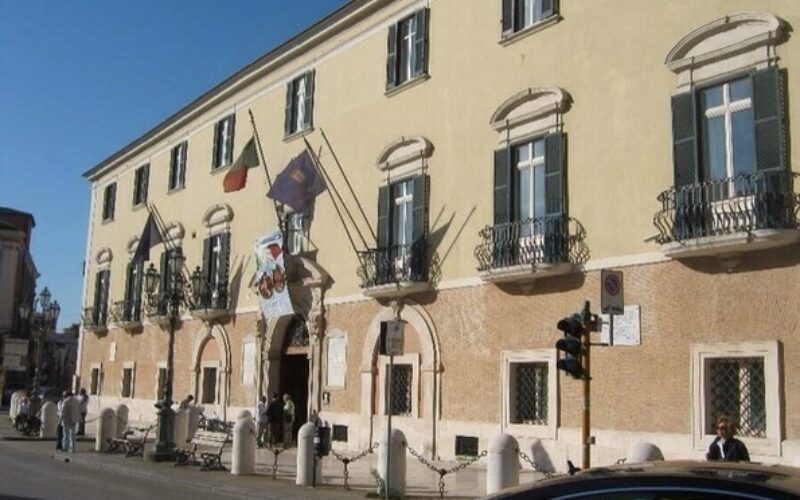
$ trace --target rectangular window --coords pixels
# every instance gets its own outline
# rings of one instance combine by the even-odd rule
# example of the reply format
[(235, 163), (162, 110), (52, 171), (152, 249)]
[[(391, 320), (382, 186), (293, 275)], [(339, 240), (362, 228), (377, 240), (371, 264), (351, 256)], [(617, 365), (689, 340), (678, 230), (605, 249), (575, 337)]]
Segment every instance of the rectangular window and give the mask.
[(285, 120), (285, 135), (288, 136), (301, 131), (308, 129), (312, 126), (313, 122), (314, 89), (315, 71), (312, 70), (291, 81), (287, 85)]
[(203, 267), (204, 284), (201, 293), (201, 305), (208, 308), (221, 309), (227, 307), (228, 266), (230, 233), (219, 233), (208, 237), (204, 240)]
[(100, 377), (100, 368), (95, 367), (91, 369), (90, 382), (90, 395), (99, 395)]
[(133, 205), (136, 206), (147, 202), (149, 177), (149, 164), (146, 164), (136, 169), (134, 177), (134, 184)]
[(386, 378), (386, 396), (389, 403), (385, 406), (394, 416), (410, 416), (412, 411), (412, 396), (413, 366), (410, 364), (394, 364), (392, 372), (392, 376)]
[(107, 321), (110, 272), (109, 270), (98, 271), (96, 275), (95, 286), (95, 290), (92, 319), (95, 326), (99, 326), (106, 325)]
[(112, 183), (105, 187), (104, 191), (103, 204), (103, 211), (102, 213), (103, 221), (113, 220), (114, 217), (115, 205), (116, 183)]
[(387, 46), (388, 50), (387, 63), (387, 89), (391, 89), (403, 83), (414, 79), (427, 73), (428, 43), (428, 9), (421, 9), (410, 16), (389, 27)]
[(413, 179), (402, 181), (393, 185), (393, 229), (392, 234), (394, 244), (403, 248), (403, 249), (413, 241), (413, 211), (414, 189)]
[(474, 457), (478, 456), (479, 439), (477, 437), (467, 436), (455, 436), (455, 456), (461, 456)]
[(185, 187), (186, 164), (187, 158), (187, 152), (188, 144), (186, 140), (171, 149), (169, 176), (169, 183), (168, 190), (171, 191)]
[(709, 396), (706, 409), (706, 434), (715, 434), (714, 423), (719, 416), (726, 415), (733, 418), (738, 424), (738, 434), (742, 436), (761, 438), (766, 437), (766, 388), (763, 356), (762, 357), (712, 358), (707, 360), (705, 369), (709, 382)]
[(348, 440), (348, 426), (335, 424), (334, 423), (332, 431), (332, 441), (347, 442)]
[(133, 394), (133, 367), (124, 367), (122, 375), (122, 386), (121, 397), (126, 398), (131, 398)]
[(139, 321), (141, 317), (141, 303), (143, 280), (143, 272), (144, 262), (140, 260), (136, 262), (132, 262), (128, 264), (126, 280), (125, 296), (122, 321)]
[(311, 217), (304, 212), (296, 212), (288, 215), (286, 224), (287, 230), (286, 244), (287, 250), (291, 255), (295, 255), (303, 253), (309, 250), (309, 230)]
[(521, 144), (514, 147), (514, 157), (518, 178), (518, 191), (517, 220), (522, 221), (545, 216), (545, 139), (537, 139), (532, 141)]
[(157, 394), (156, 394), (158, 401), (164, 399), (167, 380), (167, 368), (163, 367), (159, 367), (157, 375)]
[(510, 377), (509, 386), (511, 391), (510, 398), (510, 424), (548, 425), (548, 397), (549, 371), (547, 362), (527, 362), (525, 363), (510, 363)]
[(233, 160), (234, 135), (235, 123), (235, 115), (231, 114), (219, 121), (215, 124), (214, 133), (212, 159), (212, 169), (216, 169), (230, 164)]
[(558, 0), (502, 0), (502, 18), (503, 36), (507, 36), (517, 32), (522, 31), (536, 24), (557, 14), (558, 10)]
[(202, 373), (202, 387), (201, 404), (214, 404), (216, 400), (217, 373), (217, 369), (213, 367), (204, 367)]
[(378, 215), (378, 248), (375, 256), (376, 284), (383, 284), (393, 281), (427, 281), (427, 249), (426, 245), (427, 217), (427, 175), (418, 175), (409, 179), (403, 179), (379, 188)]

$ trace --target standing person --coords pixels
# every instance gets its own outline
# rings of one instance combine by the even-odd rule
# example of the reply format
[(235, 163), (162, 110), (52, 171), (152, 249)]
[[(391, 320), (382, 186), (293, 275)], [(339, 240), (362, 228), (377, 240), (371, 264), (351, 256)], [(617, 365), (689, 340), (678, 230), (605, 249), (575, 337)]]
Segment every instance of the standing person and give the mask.
[(188, 409), (192, 406), (194, 398), (190, 393), (189, 395), (179, 403), (179, 409)]
[(706, 457), (708, 460), (729, 461), (750, 461), (749, 453), (744, 443), (733, 437), (736, 431), (736, 427), (733, 419), (724, 415), (717, 418), (716, 425), (717, 436), (710, 445)]
[(256, 410), (257, 436), (257, 445), (260, 447), (264, 445), (267, 441), (268, 425), (268, 405), (266, 396), (262, 395), (257, 405)]
[(78, 398), (79, 404), (80, 419), (78, 427), (77, 436), (85, 436), (85, 428), (86, 418), (88, 411), (89, 397), (85, 389), (81, 387)]
[(63, 410), (64, 402), (67, 397), (68, 391), (63, 391), (62, 398), (58, 401), (57, 406), (58, 423), (57, 427), (56, 450), (59, 451), (64, 451), (64, 439), (63, 416)]
[(277, 393), (273, 393), (271, 401), (267, 409), (267, 419), (269, 423), (269, 437), (268, 442), (270, 446), (274, 446), (281, 440), (281, 428), (283, 417), (283, 405), (280, 400)]
[(71, 453), (74, 451), (75, 443), (75, 436), (76, 430), (80, 417), (80, 404), (71, 391), (67, 393), (66, 397), (63, 401), (61, 421), (63, 426), (64, 437), (62, 446), (63, 451)]
[(21, 432), (26, 425), (30, 414), (30, 403), (28, 397), (24, 396), (21, 401), (19, 405), (17, 414), (15, 418), (15, 428)]
[(295, 416), (295, 406), (289, 394), (285, 393), (283, 396), (284, 405), (283, 406), (283, 435), (284, 447), (288, 447), (292, 446), (293, 440), (293, 428)]

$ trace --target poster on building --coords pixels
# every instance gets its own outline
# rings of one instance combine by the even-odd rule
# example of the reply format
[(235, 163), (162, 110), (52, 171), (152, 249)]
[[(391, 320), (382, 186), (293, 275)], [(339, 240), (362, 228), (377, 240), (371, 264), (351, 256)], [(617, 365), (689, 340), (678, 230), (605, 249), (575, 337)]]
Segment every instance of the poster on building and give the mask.
[(286, 281), (285, 267), (283, 253), (283, 236), (280, 230), (276, 230), (257, 239), (254, 244), (256, 271), (254, 282), (263, 316), (267, 319), (293, 314), (293, 310)]

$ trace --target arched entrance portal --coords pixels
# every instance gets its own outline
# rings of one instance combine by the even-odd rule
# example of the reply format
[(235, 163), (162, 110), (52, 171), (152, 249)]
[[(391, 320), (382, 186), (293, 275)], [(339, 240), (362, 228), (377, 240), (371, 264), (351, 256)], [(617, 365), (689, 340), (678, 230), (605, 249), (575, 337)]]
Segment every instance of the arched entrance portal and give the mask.
[(289, 394), (294, 402), (296, 412), (293, 430), (293, 438), (296, 437), (297, 429), (308, 420), (309, 372), (309, 335), (305, 320), (300, 315), (295, 315), (288, 324), (282, 343), (280, 367), (278, 386), (280, 395)]

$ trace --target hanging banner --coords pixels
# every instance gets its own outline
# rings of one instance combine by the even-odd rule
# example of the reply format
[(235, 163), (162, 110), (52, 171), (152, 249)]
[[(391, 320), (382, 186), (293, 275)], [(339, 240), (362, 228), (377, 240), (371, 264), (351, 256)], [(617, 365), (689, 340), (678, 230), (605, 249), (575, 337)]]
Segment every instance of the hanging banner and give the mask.
[(280, 230), (276, 230), (257, 239), (254, 244), (255, 260), (256, 264), (255, 287), (259, 297), (260, 306), (265, 319), (274, 318), (293, 314), (293, 310), (286, 281), (286, 276), (283, 253), (283, 237)]

